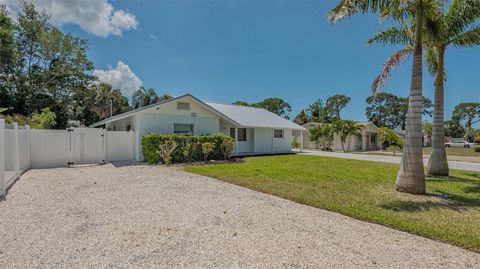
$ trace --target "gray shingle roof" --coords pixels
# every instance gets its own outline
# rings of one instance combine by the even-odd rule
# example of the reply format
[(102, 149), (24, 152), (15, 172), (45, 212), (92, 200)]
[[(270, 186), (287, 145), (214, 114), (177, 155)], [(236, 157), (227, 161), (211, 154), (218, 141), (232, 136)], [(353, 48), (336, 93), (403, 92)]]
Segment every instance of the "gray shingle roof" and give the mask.
[(248, 127), (257, 127), (278, 128), (299, 129), (305, 130), (305, 128), (293, 122), (283, 118), (269, 111), (262, 108), (258, 108), (245, 106), (225, 104), (213, 102), (204, 102), (208, 105), (212, 107), (223, 114), (239, 123), (241, 126)]
[(305, 128), (262, 108), (258, 108), (234, 105), (224, 104), (212, 102), (204, 102), (195, 97), (190, 94), (184, 94), (186, 95), (179, 96), (172, 99), (166, 100), (130, 111), (106, 119), (88, 126), (91, 127), (97, 127), (109, 122), (115, 121), (124, 118), (128, 117), (136, 113), (152, 108), (171, 102), (175, 101), (187, 96), (191, 97), (226, 120), (244, 127), (255, 127), (280, 128), (301, 130), (306, 130)]

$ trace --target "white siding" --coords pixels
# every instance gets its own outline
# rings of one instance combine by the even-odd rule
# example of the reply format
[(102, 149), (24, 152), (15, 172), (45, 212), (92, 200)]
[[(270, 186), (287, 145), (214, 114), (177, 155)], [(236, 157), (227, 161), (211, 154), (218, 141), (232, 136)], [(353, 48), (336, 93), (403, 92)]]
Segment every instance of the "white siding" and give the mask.
[(273, 138), (273, 147), (274, 153), (282, 153), (291, 151), (292, 135), (292, 130), (290, 129), (282, 129), (283, 131), (283, 138)]
[(255, 142), (255, 152), (258, 153), (271, 153), (272, 151), (272, 129), (270, 128), (255, 128), (255, 134), (254, 132)]

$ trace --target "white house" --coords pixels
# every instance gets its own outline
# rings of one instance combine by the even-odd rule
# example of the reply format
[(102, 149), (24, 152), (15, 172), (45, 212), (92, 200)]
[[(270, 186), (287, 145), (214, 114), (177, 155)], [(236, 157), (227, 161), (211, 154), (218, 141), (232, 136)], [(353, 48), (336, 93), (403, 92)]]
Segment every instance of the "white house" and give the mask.
[[(373, 151), (381, 149), (381, 142), (379, 138), (380, 134), (380, 131), (376, 125), (370, 122), (360, 122), (356, 124), (363, 127), (360, 137), (349, 137), (344, 145), (344, 149), (349, 149), (349, 151)], [(302, 125), (309, 130), (303, 133), (303, 148), (317, 149), (320, 147), (314, 142), (310, 141), (310, 129), (317, 127), (320, 123), (310, 122)], [(334, 134), (332, 145), (332, 149), (335, 151), (342, 151), (342, 143), (339, 134)]]
[(104, 127), (110, 131), (126, 131), (133, 130), (135, 134), (135, 160), (143, 160), (141, 145), (141, 138), (148, 133), (157, 132), (167, 134), (186, 134), (201, 135), (219, 133), (227, 134), (236, 139), (234, 155), (274, 154), (291, 152), (292, 131), (303, 132), (305, 128), (262, 108), (258, 108), (202, 101), (190, 94), (186, 94), (175, 98), (143, 107), (105, 119), (90, 126), (91, 127)]

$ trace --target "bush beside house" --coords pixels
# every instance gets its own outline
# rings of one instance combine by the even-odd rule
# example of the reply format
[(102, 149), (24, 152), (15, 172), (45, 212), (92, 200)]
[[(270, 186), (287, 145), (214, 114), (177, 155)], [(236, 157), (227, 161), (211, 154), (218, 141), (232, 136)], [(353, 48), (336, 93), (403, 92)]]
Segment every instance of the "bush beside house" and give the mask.
[(196, 136), (197, 135), (182, 135), (168, 134), (152, 133), (145, 135), (142, 139), (142, 145), (144, 158), (148, 163), (153, 164), (161, 162), (166, 163), (158, 152), (162, 145), (174, 141), (176, 145), (175, 149), (171, 152), (171, 160), (167, 160), (167, 162), (178, 163), (205, 160), (205, 151), (202, 150), (202, 144), (212, 148), (212, 149), (207, 156), (209, 160), (219, 160), (228, 159), (230, 153), (224, 153), (225, 149), (229, 150), (233, 147), (225, 147), (226, 144), (233, 144), (233, 138), (223, 134), (216, 134)]

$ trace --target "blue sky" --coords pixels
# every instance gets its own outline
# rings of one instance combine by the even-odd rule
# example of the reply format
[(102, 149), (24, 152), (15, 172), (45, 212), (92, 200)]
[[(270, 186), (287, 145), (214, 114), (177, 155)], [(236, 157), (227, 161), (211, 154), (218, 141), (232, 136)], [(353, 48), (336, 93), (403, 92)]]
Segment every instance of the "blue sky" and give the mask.
[[(359, 15), (333, 26), (326, 21), (326, 13), (337, 1), (138, 1), (109, 1), (113, 6), (134, 15), (139, 24), (136, 28), (123, 31), (121, 36), (111, 35), (104, 37), (93, 35), (72, 24), (63, 25), (62, 29), (90, 40), (90, 56), (97, 69), (106, 69), (109, 65), (115, 67), (118, 61), (124, 62), (146, 87), (155, 88), (159, 94), (181, 95), (188, 92), (202, 99), (229, 103), (238, 100), (256, 102), (268, 97), (281, 97), (292, 105), (292, 119), (300, 109), (305, 108), (317, 98), (326, 99), (333, 94), (346, 94), (353, 99), (341, 116), (360, 121), (365, 120), (365, 99), (370, 93), (369, 86), (386, 58), (396, 48), (368, 45), (366, 40), (383, 27), (374, 15)], [(446, 85), (446, 118), (450, 117), (453, 107), (460, 102), (480, 101), (480, 48), (468, 49), (449, 48), (446, 55), (448, 78)], [(409, 91), (411, 62), (407, 60), (395, 73), (385, 90), (398, 95), (407, 96)], [(433, 99), (433, 84), (431, 76), (425, 72), (424, 81), (424, 95)]]

